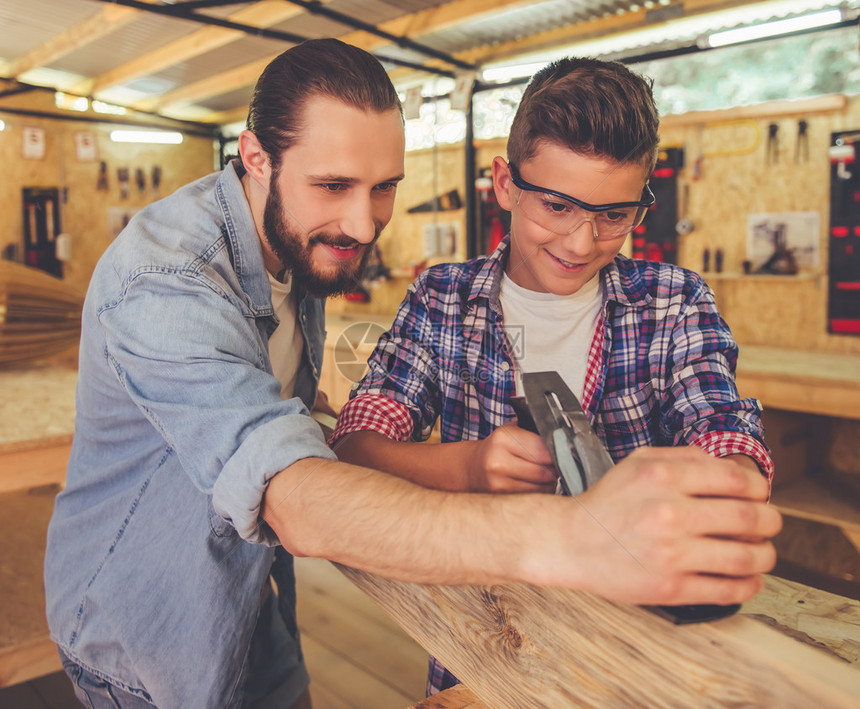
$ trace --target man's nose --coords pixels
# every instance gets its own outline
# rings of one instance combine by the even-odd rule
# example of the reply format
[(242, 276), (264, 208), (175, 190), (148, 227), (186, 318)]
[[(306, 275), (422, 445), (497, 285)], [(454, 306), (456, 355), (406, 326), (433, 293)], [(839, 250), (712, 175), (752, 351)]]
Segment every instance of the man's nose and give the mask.
[(341, 229), (342, 233), (360, 243), (365, 244), (372, 242), (376, 234), (376, 222), (374, 216), (372, 200), (366, 196), (358, 196), (353, 200), (351, 200), (346, 213), (341, 220)]

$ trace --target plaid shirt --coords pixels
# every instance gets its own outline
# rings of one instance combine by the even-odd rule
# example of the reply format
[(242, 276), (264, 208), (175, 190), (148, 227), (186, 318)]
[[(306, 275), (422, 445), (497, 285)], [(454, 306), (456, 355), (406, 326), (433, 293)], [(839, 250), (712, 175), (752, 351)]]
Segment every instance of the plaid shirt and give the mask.
[[(763, 440), (759, 401), (740, 398), (733, 379), (738, 350), (729, 330), (717, 311), (712, 291), (696, 273), (664, 263), (628, 259), (620, 255), (601, 271), (607, 299), (589, 351), (582, 406), (613, 459), (618, 461), (639, 447), (695, 445), (718, 457), (741, 453), (753, 458), (770, 481), (774, 468)], [(504, 330), (499, 293), (510, 242), (507, 237), (493, 254), (463, 263), (445, 264), (428, 269), (410, 287), (390, 330), (382, 336), (368, 363), (369, 369), (341, 412), (330, 444), (349, 432), (372, 429), (398, 441), (426, 440), (439, 416), (442, 442), (483, 439), (499, 426), (517, 419), (509, 401), (515, 394), (516, 359), (528, 337), (527, 329), (513, 334)], [(431, 657), (428, 694), (455, 684), (456, 679)]]

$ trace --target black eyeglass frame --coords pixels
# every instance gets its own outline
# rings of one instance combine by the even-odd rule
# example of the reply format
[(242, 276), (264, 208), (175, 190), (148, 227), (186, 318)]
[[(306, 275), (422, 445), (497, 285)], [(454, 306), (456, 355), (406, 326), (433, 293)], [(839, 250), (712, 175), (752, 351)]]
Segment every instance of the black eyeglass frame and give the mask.
[(622, 202), (599, 205), (593, 205), (560, 192), (531, 184), (522, 179), (516, 166), (508, 161), (507, 165), (510, 171), (512, 180), (515, 186), (522, 190), (545, 193), (573, 204), (580, 208), (593, 213), (597, 213), (626, 208), (634, 207), (647, 209), (654, 205), (656, 199), (647, 182), (643, 189), (643, 200), (636, 202)]

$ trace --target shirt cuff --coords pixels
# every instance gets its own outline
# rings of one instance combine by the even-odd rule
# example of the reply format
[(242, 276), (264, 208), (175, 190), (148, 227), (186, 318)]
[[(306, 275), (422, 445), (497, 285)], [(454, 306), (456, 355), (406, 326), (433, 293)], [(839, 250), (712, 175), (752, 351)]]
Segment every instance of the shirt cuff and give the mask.
[(382, 395), (374, 394), (367, 394), (354, 397), (346, 403), (339, 413), (335, 430), (329, 440), (329, 445), (334, 446), (340, 438), (350, 433), (362, 430), (370, 430), (381, 434), (394, 441), (403, 442), (410, 440), (413, 429), (412, 417), (407, 406)]
[(774, 472), (774, 465), (767, 450), (763, 444), (752, 436), (743, 433), (727, 431), (715, 431), (706, 433), (694, 440), (691, 444), (701, 448), (711, 455), (721, 458), (737, 454), (747, 455), (755, 461), (770, 485), (772, 481)]
[(262, 503), (269, 481), (282, 470), (301, 459), (312, 457), (337, 459), (326, 443), (319, 426), (306, 412), (279, 416), (258, 427), (249, 434), (224, 466), (214, 486), (212, 501), (214, 510), (232, 525), (244, 541), (274, 546), (280, 543), (276, 535), (262, 519)]

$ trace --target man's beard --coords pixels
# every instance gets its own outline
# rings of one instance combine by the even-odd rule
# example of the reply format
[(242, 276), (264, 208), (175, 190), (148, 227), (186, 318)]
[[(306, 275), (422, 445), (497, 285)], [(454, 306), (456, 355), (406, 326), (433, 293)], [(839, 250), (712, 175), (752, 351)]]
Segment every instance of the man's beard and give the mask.
[(372, 251), (372, 247), (381, 232), (377, 225), (373, 242), (364, 246), (364, 252), (358, 261), (332, 261), (333, 270), (329, 273), (322, 273), (315, 269), (312, 263), (312, 251), (316, 243), (323, 243), (335, 246), (353, 246), (358, 242), (344, 235), (316, 234), (305, 243), (304, 234), (292, 228), (287, 224), (282, 200), (273, 174), (264, 212), (264, 237), (284, 267), (292, 273), (294, 285), (298, 285), (314, 296), (320, 298), (342, 295), (355, 290), (358, 285)]

